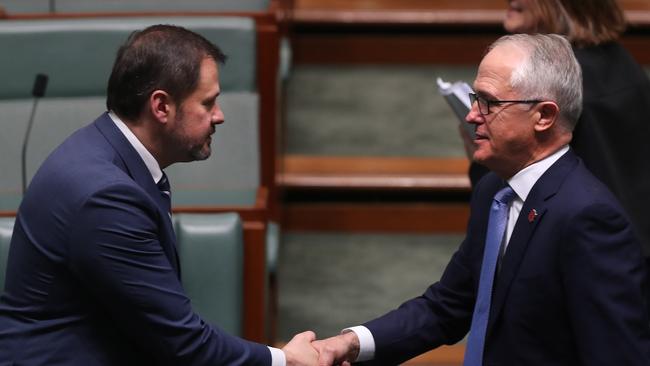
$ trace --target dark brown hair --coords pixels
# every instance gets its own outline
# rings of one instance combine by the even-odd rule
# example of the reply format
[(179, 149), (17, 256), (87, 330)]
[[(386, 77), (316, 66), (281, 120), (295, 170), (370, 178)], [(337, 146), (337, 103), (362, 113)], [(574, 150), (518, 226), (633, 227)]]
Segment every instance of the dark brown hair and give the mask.
[(600, 44), (617, 40), (626, 29), (626, 21), (622, 10), (616, 0), (538, 0), (532, 2), (532, 10), (537, 13), (538, 24), (534, 32), (547, 33), (564, 34), (573, 45), (580, 47)]
[(107, 108), (116, 112), (119, 116), (127, 119), (134, 120), (138, 118), (152, 92), (156, 90), (163, 90), (167, 92), (175, 103), (181, 104), (195, 89), (198, 83), (201, 62), (206, 58), (211, 58), (216, 62), (221, 63), (225, 62), (226, 57), (218, 47), (200, 35), (181, 27), (170, 25), (154, 25), (140, 31), (136, 31), (131, 34), (124, 45), (120, 46), (109, 80), (107, 90)]

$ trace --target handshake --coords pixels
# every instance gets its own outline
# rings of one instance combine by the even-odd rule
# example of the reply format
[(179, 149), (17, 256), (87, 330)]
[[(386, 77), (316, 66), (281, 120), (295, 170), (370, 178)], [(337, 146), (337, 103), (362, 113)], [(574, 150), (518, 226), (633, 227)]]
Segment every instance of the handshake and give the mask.
[(322, 340), (316, 340), (315, 332), (307, 331), (302, 333), (295, 335), (289, 343), (282, 349), (285, 353), (287, 366), (312, 366), (349, 365), (357, 358), (359, 351), (359, 340), (356, 334), (351, 331), (332, 337)]

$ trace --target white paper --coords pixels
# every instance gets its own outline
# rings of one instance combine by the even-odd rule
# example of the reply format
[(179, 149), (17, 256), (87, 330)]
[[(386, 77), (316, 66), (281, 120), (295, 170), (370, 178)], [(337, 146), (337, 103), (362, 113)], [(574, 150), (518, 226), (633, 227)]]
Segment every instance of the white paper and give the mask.
[(465, 118), (471, 108), (471, 104), (469, 96), (473, 91), (467, 83), (460, 81), (452, 82), (454, 83), (446, 82), (438, 77), (437, 82), (439, 93), (446, 98), (445, 99), (450, 106), (462, 126), (469, 135), (472, 140), (475, 136), (475, 126), (465, 121)]

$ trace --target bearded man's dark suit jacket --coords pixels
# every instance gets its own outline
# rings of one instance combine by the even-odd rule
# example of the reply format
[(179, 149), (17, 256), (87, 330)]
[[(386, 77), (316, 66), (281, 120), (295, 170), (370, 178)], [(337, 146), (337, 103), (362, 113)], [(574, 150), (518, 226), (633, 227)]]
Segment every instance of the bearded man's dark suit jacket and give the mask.
[(219, 364), (270, 365), (271, 357), (267, 347), (232, 337), (204, 322), (193, 311), (181, 285), (174, 232), (160, 193), (142, 159), (105, 113), (93, 123), (73, 134), (48, 157), (34, 177), (19, 209), (11, 244), (5, 290), (0, 302), (0, 365), (215, 365)]
[[(484, 365), (514, 366), (559, 365), (573, 366), (650, 365), (650, 339), (647, 313), (643, 306), (642, 285), (644, 274), (641, 249), (624, 213), (611, 193), (585, 169), (581, 160), (570, 150), (551, 166), (534, 185), (522, 208), (496, 278), (485, 346)], [(457, 343), (469, 330), (479, 279), (490, 206), (493, 196), (505, 183), (494, 174), (490, 173), (476, 186), (471, 203), (471, 213), (466, 238), (452, 258), (439, 282), (433, 285), (420, 297), (410, 300), (388, 314), (364, 324), (372, 332), (376, 345), (375, 364), (396, 364), (439, 345)]]

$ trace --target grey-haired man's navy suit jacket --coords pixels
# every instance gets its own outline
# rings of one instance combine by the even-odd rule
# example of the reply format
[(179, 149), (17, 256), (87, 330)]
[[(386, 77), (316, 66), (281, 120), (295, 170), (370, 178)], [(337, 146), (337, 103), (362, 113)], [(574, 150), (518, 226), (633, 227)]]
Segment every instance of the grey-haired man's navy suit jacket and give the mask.
[(76, 365), (81, 366), (122, 365), (270, 365), (271, 357), (267, 347), (233, 337), (205, 323), (193, 311), (181, 285), (174, 232), (160, 193), (143, 161), (114, 123), (105, 113), (93, 123), (73, 134), (48, 157), (34, 177), (19, 209), (11, 244), (5, 290), (0, 302), (0, 365)]
[[(551, 166), (534, 185), (522, 208), (495, 281), (485, 347), (484, 365), (567, 366), (597, 366), (650, 365), (650, 330), (642, 292), (644, 270), (640, 245), (634, 237), (626, 216), (611, 193), (586, 170), (579, 158), (570, 150)], [(364, 325), (372, 332), (376, 345), (376, 364), (395, 364), (443, 344), (452, 344), (462, 339), (469, 329), (478, 286), (490, 205), (494, 195), (505, 183), (490, 172), (476, 187), (471, 203), (471, 212), (466, 238), (452, 258), (439, 282), (433, 285), (420, 297), (408, 301), (395, 310)]]

